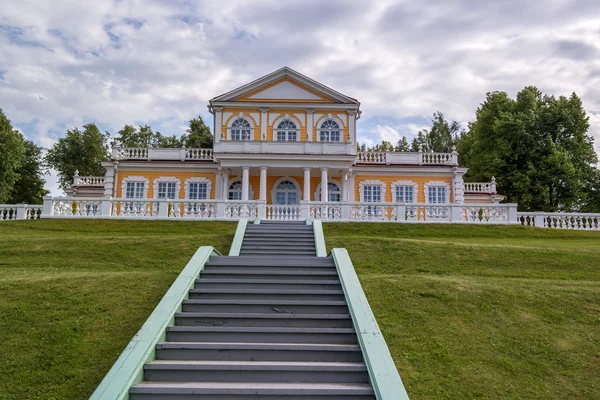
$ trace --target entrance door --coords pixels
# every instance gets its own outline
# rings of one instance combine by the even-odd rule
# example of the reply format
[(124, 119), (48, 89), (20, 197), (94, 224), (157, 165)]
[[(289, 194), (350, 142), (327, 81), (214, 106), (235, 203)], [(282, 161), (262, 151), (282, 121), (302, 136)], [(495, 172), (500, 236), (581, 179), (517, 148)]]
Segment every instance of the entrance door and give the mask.
[(278, 184), (275, 190), (275, 204), (280, 205), (295, 205), (299, 204), (298, 188), (296, 186), (292, 181), (284, 180)]

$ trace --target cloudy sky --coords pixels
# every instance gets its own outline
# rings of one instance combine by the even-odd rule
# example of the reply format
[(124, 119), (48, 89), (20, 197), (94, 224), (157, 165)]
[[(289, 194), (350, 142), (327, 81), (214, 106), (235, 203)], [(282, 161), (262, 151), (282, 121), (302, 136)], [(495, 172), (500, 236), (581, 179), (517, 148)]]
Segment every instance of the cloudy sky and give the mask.
[[(438, 110), (465, 126), (488, 91), (507, 91), (512, 97), (526, 85), (535, 85), (545, 93), (568, 96), (574, 91), (582, 98), (592, 126), (591, 130), (600, 151), (600, 5), (597, 0), (506, 0), (486, 1), (462, 0), (388, 1), (315, 0), (228, 1), (89, 1), (3, 0), (0, 6), (0, 107), (19, 130), (44, 147), (50, 147), (68, 128), (92, 122), (115, 134), (125, 124), (148, 124), (166, 134), (183, 134), (188, 120), (200, 113), (212, 127), (212, 119), (206, 108), (207, 100), (286, 65), (362, 102), (363, 115), (358, 126), (360, 142), (396, 141), (403, 135), (411, 136), (429, 124), (432, 113)], [(56, 195), (60, 194), (54, 176), (49, 176), (47, 187)]]

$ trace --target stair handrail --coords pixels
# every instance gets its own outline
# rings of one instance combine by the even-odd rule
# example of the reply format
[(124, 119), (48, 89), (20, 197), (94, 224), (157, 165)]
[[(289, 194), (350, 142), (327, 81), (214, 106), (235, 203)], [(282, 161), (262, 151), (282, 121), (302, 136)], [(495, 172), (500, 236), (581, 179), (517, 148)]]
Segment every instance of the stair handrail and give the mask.
[(314, 236), (316, 253), (317, 257), (327, 257), (324, 235), (322, 227), (322, 220), (313, 220), (312, 223)]
[(189, 291), (193, 286), (200, 273), (211, 255), (222, 255), (211, 246), (201, 246), (196, 252), (168, 290), (141, 328), (129, 343), (91, 396), (89, 400), (125, 400), (129, 398), (129, 389), (134, 385), (142, 381), (144, 364), (155, 359), (157, 342), (165, 340), (166, 328), (174, 325), (175, 313), (181, 311), (183, 300), (187, 299)]
[(240, 219), (238, 223), (234, 237), (229, 252), (229, 256), (239, 256), (247, 226), (248, 220), (246, 219)]
[(408, 400), (409, 398), (382, 334), (377, 323), (361, 285), (346, 248), (335, 248), (330, 252), (334, 260), (353, 323), (368, 371), (370, 382), (375, 392), (377, 400)]

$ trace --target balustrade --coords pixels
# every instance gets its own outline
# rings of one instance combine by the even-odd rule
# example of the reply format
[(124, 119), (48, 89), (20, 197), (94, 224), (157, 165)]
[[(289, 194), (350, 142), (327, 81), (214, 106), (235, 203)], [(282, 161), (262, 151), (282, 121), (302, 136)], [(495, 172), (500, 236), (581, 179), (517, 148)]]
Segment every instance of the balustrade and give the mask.
[(585, 230), (600, 231), (600, 214), (584, 213), (557, 213), (535, 212), (519, 212), (517, 218), (518, 222), (522, 225), (527, 226), (533, 226), (542, 228), (580, 230)]
[(266, 205), (266, 220), (300, 220), (300, 216), (301, 212), (300, 206), (296, 205)]

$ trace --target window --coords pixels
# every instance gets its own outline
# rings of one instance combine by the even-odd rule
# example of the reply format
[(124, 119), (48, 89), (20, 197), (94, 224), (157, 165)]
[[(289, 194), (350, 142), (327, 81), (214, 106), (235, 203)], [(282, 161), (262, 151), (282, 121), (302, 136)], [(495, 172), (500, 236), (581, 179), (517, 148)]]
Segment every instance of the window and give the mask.
[(413, 186), (396, 186), (395, 188), (395, 192), (396, 202), (403, 203), (413, 203), (414, 201), (414, 195)]
[(242, 182), (240, 181), (235, 181), (230, 184), (229, 189), (229, 194), (228, 199), (231, 200), (242, 200)]
[(444, 186), (429, 186), (428, 189), (428, 203), (433, 204), (442, 204), (447, 202), (446, 195), (446, 187)]
[(230, 140), (251, 140), (251, 127), (250, 123), (246, 120), (242, 118), (237, 118), (232, 124), (230, 130)]
[(294, 205), (298, 204), (298, 190), (295, 183), (288, 180), (284, 180), (277, 184), (275, 191), (275, 204), (280, 205)]
[(341, 200), (341, 193), (340, 189), (338, 185), (334, 183), (328, 183), (328, 201), (331, 202), (340, 202)]
[(189, 184), (189, 194), (188, 198), (191, 200), (204, 200), (208, 198), (208, 191), (207, 184), (205, 183), (193, 183)]
[(159, 182), (158, 185), (158, 194), (157, 198), (160, 199), (175, 199), (176, 197), (176, 183), (174, 182)]
[(293, 121), (286, 119), (279, 123), (276, 130), (277, 134), (277, 141), (298, 141), (298, 131), (296, 125)]
[(144, 196), (145, 182), (127, 182), (126, 185), (126, 198), (134, 198), (139, 199), (144, 198)]
[(337, 122), (333, 120), (327, 120), (322, 123), (319, 130), (320, 136), (320, 141), (325, 142), (339, 142), (341, 139), (340, 132), (340, 128)]
[(377, 185), (366, 185), (364, 186), (363, 187), (363, 197), (364, 197), (363, 201), (366, 202), (381, 202), (381, 186)]

